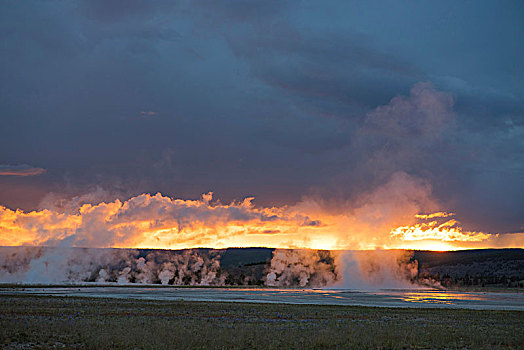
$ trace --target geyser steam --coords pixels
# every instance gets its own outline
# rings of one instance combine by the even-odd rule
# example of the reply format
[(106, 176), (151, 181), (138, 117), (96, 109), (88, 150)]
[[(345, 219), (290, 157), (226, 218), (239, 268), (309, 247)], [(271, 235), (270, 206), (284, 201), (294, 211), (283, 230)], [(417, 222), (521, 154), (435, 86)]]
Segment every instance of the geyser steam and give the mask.
[(229, 279), (229, 272), (221, 267), (221, 258), (225, 250), (194, 249), (178, 251), (123, 249), (66, 248), (58, 247), (1, 247), (0, 252), (0, 282), (21, 283), (85, 283), (89, 282), (127, 284), (131, 283), (146, 284), (205, 286), (221, 286), (233, 283), (247, 284), (259, 282), (268, 286), (289, 287), (331, 287), (361, 289), (408, 286), (412, 284), (417, 272), (417, 263), (410, 260), (410, 254), (405, 251), (368, 251), (362, 252), (277, 249), (273, 251), (272, 259), (266, 263), (262, 276), (244, 275), (243, 280)]
[(145, 252), (134, 249), (106, 249), (84, 248), (42, 247), (0, 247), (0, 282), (33, 283), (69, 283), (73, 282), (124, 283), (187, 285), (223, 285), (227, 275), (220, 270), (220, 251), (214, 250), (201, 251), (197, 250), (170, 251), (154, 250)]

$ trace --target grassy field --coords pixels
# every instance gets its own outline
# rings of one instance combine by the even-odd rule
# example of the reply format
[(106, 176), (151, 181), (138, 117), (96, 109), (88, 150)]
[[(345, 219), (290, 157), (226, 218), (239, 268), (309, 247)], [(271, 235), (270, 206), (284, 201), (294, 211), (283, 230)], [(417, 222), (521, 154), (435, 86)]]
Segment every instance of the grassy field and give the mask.
[(303, 305), (269, 304), (141, 301), (133, 300), (6, 295), (0, 297), (0, 346), (9, 349), (44, 348), (78, 348), (99, 349), (103, 348), (142, 349), (184, 348), (201, 349), (259, 348), (263, 349), (346, 348), (382, 348), (386, 349), (405, 348), (456, 348), (463, 349), (524, 348), (524, 312), (433, 309), (402, 309)]

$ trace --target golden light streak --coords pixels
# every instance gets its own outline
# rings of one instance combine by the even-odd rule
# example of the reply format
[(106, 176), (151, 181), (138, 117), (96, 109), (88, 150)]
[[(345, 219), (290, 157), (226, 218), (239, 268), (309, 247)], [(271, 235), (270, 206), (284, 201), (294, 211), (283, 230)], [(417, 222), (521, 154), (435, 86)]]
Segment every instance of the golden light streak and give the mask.
[(397, 249), (420, 250), (427, 250), (443, 252), (444, 251), (456, 250), (467, 249), (461, 245), (456, 246), (448, 242), (444, 242), (436, 240), (425, 240), (423, 241), (414, 241), (416, 242), (410, 241), (411, 242), (406, 241), (396, 244), (391, 248)]
[(411, 226), (403, 226), (393, 229), (391, 233), (393, 237), (397, 237), (405, 241), (436, 240), (444, 242), (457, 242), (455, 241), (465, 242), (469, 241), (476, 242), (486, 240), (491, 236), (481, 232), (473, 232), (463, 231), (461, 227), (454, 226), (458, 223), (454, 220), (451, 220), (439, 225), (435, 220), (429, 223), (416, 224)]
[(415, 218), (420, 219), (424, 219), (441, 218), (453, 216), (455, 215), (454, 213), (440, 212), (435, 212), (437, 213), (425, 214), (419, 214), (415, 215)]
[[(402, 242), (396, 245), (397, 248), (406, 248), (442, 251), (466, 248), (471, 243), (477, 244), (490, 240), (493, 235), (481, 232), (464, 231), (457, 220), (450, 219), (440, 223), (436, 220), (398, 227), (390, 231), (391, 236)], [(439, 212), (430, 214), (417, 214), (414, 218), (425, 220), (437, 218), (448, 218), (455, 215), (454, 213)]]

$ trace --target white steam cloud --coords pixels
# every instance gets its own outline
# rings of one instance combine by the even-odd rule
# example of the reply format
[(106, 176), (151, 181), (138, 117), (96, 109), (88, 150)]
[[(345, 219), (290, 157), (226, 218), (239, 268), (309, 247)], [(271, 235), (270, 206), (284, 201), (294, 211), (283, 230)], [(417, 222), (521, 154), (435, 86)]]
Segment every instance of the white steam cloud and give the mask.
[(413, 288), (416, 284), (415, 279), (418, 273), (418, 261), (412, 261), (412, 252), (400, 250), (346, 251), (285, 250), (275, 250), (270, 266), (266, 282), (267, 286), (291, 287), (295, 286), (316, 288), (325, 287), (362, 290), (392, 288)]
[[(228, 282), (229, 272), (221, 267), (221, 258), (225, 250), (196, 249), (177, 251), (155, 250), (41, 247), (0, 247), (0, 283), (59, 284), (69, 283), (136, 284), (157, 284), (179, 286), (225, 286)], [(326, 287), (356, 289), (391, 288), (412, 286), (417, 273), (417, 261), (411, 261), (411, 253), (404, 251), (332, 251), (297, 249), (276, 249), (270, 262), (267, 262), (261, 282), (269, 287), (291, 287), (314, 288)], [(242, 282), (255, 281), (257, 277), (253, 273), (252, 277), (247, 275)]]
[(223, 285), (227, 275), (221, 272), (220, 265), (220, 252), (211, 250), (204, 252), (197, 250), (187, 250), (174, 252), (158, 250), (153, 250), (143, 256), (143, 252), (132, 249), (104, 249), (49, 247), (0, 247), (0, 282), (17, 283), (64, 283), (87, 282), (128, 284), (126, 283), (177, 285)]

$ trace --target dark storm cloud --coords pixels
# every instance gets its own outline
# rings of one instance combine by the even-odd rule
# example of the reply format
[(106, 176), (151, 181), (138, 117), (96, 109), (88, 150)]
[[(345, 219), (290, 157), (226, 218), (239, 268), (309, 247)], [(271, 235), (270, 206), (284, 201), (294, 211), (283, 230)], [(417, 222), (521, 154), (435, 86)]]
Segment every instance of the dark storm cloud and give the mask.
[[(47, 192), (84, 193), (98, 184), (123, 197), (147, 191), (194, 198), (211, 190), (226, 201), (252, 194), (261, 205), (292, 203), (305, 194), (348, 200), (384, 182), (399, 170), (430, 181), (436, 198), (484, 230), (517, 230), (523, 225), (524, 175), (524, 78), (523, 3), (457, 2), (386, 4), (382, 2), (297, 3), (280, 1), (258, 2), (232, 1), (227, 2), (111, 1), (66, 2), (2, 2), (0, 14), (0, 164), (40, 164), (49, 171), (36, 185)], [(35, 207), (40, 199), (31, 194), (25, 204), (15, 197), (37, 183), (0, 179), (1, 198), (5, 205)], [(436, 99), (441, 110), (432, 116), (425, 109), (423, 94)]]

